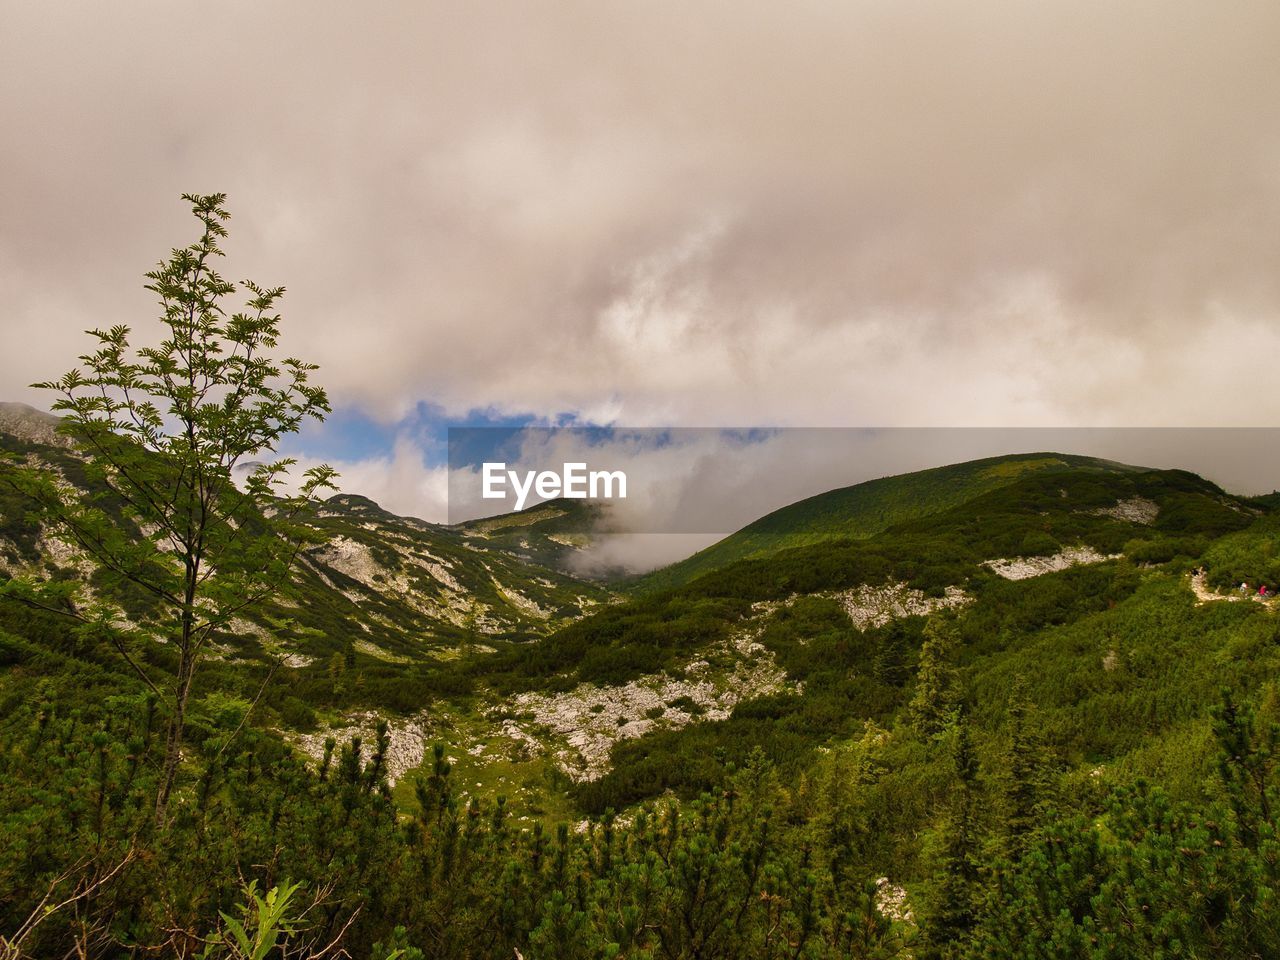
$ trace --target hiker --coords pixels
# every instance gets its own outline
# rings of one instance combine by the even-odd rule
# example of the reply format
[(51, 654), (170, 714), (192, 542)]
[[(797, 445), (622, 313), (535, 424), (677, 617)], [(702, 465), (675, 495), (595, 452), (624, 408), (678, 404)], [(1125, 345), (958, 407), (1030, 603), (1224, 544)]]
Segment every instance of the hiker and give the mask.
[(1247, 582), (1242, 582), (1239, 588), (1239, 592), (1243, 595), (1247, 595), (1249, 591), (1249, 586)]

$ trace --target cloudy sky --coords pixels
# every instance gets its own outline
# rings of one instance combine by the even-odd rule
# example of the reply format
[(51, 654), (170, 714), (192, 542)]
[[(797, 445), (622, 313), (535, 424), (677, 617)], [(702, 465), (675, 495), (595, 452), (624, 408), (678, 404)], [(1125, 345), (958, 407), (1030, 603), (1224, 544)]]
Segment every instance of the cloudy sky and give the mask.
[(144, 328), (156, 314), (140, 275), (193, 232), (179, 193), (227, 191), (233, 218), (226, 273), (286, 287), (287, 347), (320, 365), (336, 417), (298, 439), (292, 452), (337, 462), (350, 486), (404, 511), (440, 519), (442, 430), (450, 423), (600, 423), (633, 426), (1206, 426), (1275, 424), (1280, 326), (1280, 5), (1273, 2), (793, 2), (276, 2), (0, 2), (0, 398), (46, 403), (25, 385), (67, 369), (89, 325), (129, 322)]

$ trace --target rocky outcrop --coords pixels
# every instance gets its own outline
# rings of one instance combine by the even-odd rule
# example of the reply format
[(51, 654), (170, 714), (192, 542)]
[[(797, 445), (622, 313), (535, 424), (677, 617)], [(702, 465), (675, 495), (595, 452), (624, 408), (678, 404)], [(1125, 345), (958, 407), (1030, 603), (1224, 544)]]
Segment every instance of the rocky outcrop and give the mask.
[(699, 720), (727, 719), (736, 703), (786, 688), (785, 674), (763, 647), (745, 635), (715, 653), (735, 659), (731, 671), (716, 671), (706, 659), (688, 663), (679, 677), (664, 673), (645, 676), (621, 686), (582, 684), (567, 693), (546, 695), (528, 692), (517, 696), (503, 712), (516, 714), (501, 721), (504, 735), (534, 751), (546, 750), (570, 778), (579, 781), (595, 779), (608, 771), (610, 749), (620, 740), (638, 737), (657, 729), (678, 728)]
[(971, 602), (971, 598), (958, 586), (948, 586), (942, 597), (928, 597), (921, 591), (910, 587), (905, 583), (892, 583), (875, 586), (864, 584), (836, 596), (857, 628), (861, 630), (882, 626), (896, 619), (913, 616), (924, 616), (945, 609), (955, 609)]
[(1153, 501), (1143, 497), (1138, 496), (1119, 501), (1114, 505), (1089, 511), (1092, 515), (1105, 516), (1142, 525), (1152, 525), (1159, 515), (1159, 505)]
[(1063, 570), (1077, 565), (1098, 563), (1120, 558), (1120, 554), (1104, 555), (1089, 546), (1067, 548), (1056, 554), (1049, 556), (989, 560), (982, 564), (996, 574), (1008, 580), (1021, 580)]
[(70, 440), (56, 431), (61, 418), (38, 410), (26, 404), (10, 402), (0, 402), (0, 432), (7, 433), (28, 442), (68, 448), (72, 446)]
[[(345, 724), (324, 731), (291, 735), (290, 740), (306, 754), (317, 761), (322, 759), (326, 742), (331, 736), (336, 742), (334, 754), (335, 760), (344, 745), (357, 735), (361, 740), (361, 752), (365, 765), (376, 747), (378, 717), (374, 712), (350, 715)], [(386, 757), (388, 779), (393, 784), (407, 772), (421, 765), (425, 755), (426, 731), (421, 717), (411, 717), (404, 720), (393, 720), (388, 723), (389, 742)]]

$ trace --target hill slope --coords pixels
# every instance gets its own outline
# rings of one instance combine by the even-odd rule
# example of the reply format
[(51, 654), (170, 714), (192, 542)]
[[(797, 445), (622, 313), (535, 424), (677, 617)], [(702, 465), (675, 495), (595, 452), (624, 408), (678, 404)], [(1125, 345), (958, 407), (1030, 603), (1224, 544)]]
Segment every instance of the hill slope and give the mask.
[(1101, 472), (1126, 472), (1137, 468), (1088, 457), (1049, 453), (1033, 453), (982, 459), (878, 479), (818, 494), (776, 510), (687, 559), (637, 579), (630, 590), (641, 594), (678, 586), (739, 560), (760, 557), (786, 549), (836, 539), (869, 537), (901, 522), (940, 512), (1010, 484), (1029, 473), (1068, 468)]
[[(289, 616), (299, 627), (293, 640), (274, 639), (271, 645), (297, 668), (337, 653), (354, 651), (357, 658), (384, 665), (454, 656), (459, 644), (534, 638), (582, 614), (610, 595), (600, 587), (487, 547), (453, 528), (394, 515), (363, 496), (337, 495), (325, 502), (312, 522), (328, 542), (303, 554), (294, 586), (243, 620), (234, 635), (219, 638), (227, 656), (259, 656), (273, 620)], [(0, 489), (0, 574), (71, 572), (79, 567), (73, 552), (26, 519), (27, 507), (12, 490)], [(82, 489), (87, 482), (75, 453), (56, 432), (57, 418), (16, 403), (0, 405), (0, 451), (50, 465)]]
[(557, 498), (540, 503), (520, 511), (464, 522), (453, 527), (469, 545), (485, 550), (501, 550), (523, 560), (564, 571), (571, 568), (570, 559), (576, 552), (590, 545), (594, 536), (608, 530), (607, 505), (576, 499)]
[[(364, 652), (271, 673), (244, 639), (201, 673), (174, 820), (154, 843), (149, 780), (158, 752), (153, 706), (104, 637), (74, 634), (48, 613), (0, 604), (0, 824), (0, 872), (24, 898), (4, 916), (10, 930), (39, 907), (39, 894), (86, 851), (144, 849), (146, 859), (112, 895), (170, 925), (174, 889), (195, 904), (186, 929), (207, 929), (244, 880), (271, 864), (311, 885), (341, 883), (339, 931), (356, 904), (368, 923), (352, 956), (376, 956), (374, 940), (436, 945), (457, 934), (451, 957), (548, 958), (646, 955), (687, 941), (692, 903), (713, 937), (731, 930), (747, 945), (723, 956), (793, 957), (807, 935), (806, 957), (921, 957), (935, 943), (967, 958), (1023, 957), (1056, 936), (1060, 957), (1154, 956), (1177, 936), (1199, 956), (1275, 956), (1275, 726), (1280, 720), (1280, 602), (1241, 595), (1231, 584), (1279, 583), (1277, 514), (1186, 472), (1100, 469), (1085, 463), (1031, 470), (945, 510), (923, 503), (912, 517), (862, 539), (825, 539), (730, 563), (680, 587), (606, 606), (531, 643), (423, 643), (414, 629), (466, 630), (413, 607), (442, 602), (451, 577), (472, 592), (539, 569), (469, 545), (466, 534), (392, 516), (361, 497), (334, 498), (319, 519), (334, 539), (309, 559), (294, 605), (300, 615), (347, 611), (346, 632), (378, 631), (392, 660)], [(7, 502), (0, 505), (12, 550), (50, 559)], [(262, 644), (333, 643), (343, 632), (296, 639), (263, 629)], [(627, 812), (548, 832), (544, 826), (612, 809)], [(595, 929), (617, 939), (585, 953), (575, 948)], [(1091, 950), (1111, 930), (1124, 937), (1120, 949)], [(162, 668), (165, 644), (138, 653)], [(757, 949), (783, 928), (782, 952)], [(48, 943), (62, 928), (56, 915), (41, 928)], [(652, 918), (622, 931), (617, 916)], [(958, 928), (947, 910), (968, 904)]]
[[(590, 725), (587, 709), (600, 698), (588, 690), (659, 689), (662, 676), (738, 689), (736, 704), (709, 723), (687, 703), (636, 729), (633, 716), (621, 717), (597, 772), (577, 793), (590, 810), (615, 808), (669, 788), (694, 793), (709, 786), (716, 755), (745, 758), (755, 746), (789, 765), (831, 737), (851, 736), (867, 722), (889, 723), (905, 704), (927, 621), (954, 616), (966, 659), (989, 657), (971, 682), (990, 687), (985, 671), (1009, 680), (1011, 659), (1024, 643), (1052, 644), (1050, 630), (1078, 622), (1092, 671), (1126, 654), (1106, 626), (1089, 626), (1092, 618), (1138, 594), (1128, 615), (1147, 625), (1154, 646), (1132, 656), (1154, 656), (1160, 629), (1177, 630), (1184, 652), (1194, 649), (1195, 669), (1211, 673), (1225, 634), (1197, 649), (1198, 624), (1216, 630), (1212, 617), (1184, 630), (1162, 621), (1197, 602), (1187, 569), (1207, 562), (1209, 584), (1276, 575), (1274, 520), (1197, 476), (1177, 471), (1106, 470), (1087, 462), (1075, 467), (1028, 471), (1020, 479), (961, 504), (899, 524), (863, 540), (829, 540), (729, 564), (676, 589), (609, 607), (530, 646), (511, 650), (484, 665), (490, 683), (526, 698), (543, 726), (567, 711)], [(1080, 747), (1078, 757), (1090, 755), (1108, 736), (1106, 755), (1137, 747), (1143, 736), (1121, 737), (1113, 731)], [(1058, 705), (1052, 670), (1032, 679), (1037, 690)], [(1156, 696), (1163, 674), (1134, 680), (1149, 695)], [(1053, 670), (1086, 670), (1068, 650)], [(1089, 726), (1064, 700), (1059, 706), (1076, 730)], [(1238, 615), (1266, 614), (1271, 604), (1242, 604)], [(1179, 669), (1161, 652), (1162, 671)], [(1018, 670), (1029, 669), (1025, 654), (1017, 653)]]

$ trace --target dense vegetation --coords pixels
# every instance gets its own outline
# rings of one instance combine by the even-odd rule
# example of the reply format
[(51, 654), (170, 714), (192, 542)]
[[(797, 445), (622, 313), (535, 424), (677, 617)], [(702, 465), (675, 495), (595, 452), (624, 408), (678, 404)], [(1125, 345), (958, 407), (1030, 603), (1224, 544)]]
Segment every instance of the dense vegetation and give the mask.
[[(551, 506), (452, 529), (394, 516), (363, 497), (301, 498), (270, 488), (286, 466), (268, 461), (277, 438), (328, 406), (298, 360), (269, 361), (281, 292), (248, 285), (248, 312), (230, 314), (218, 304), (235, 289), (210, 269), (226, 215), (217, 196), (191, 197), (203, 237), (149, 274), (168, 334), (159, 347), (132, 350), (126, 326), (92, 332), (98, 346), (53, 387), (72, 423), (59, 435), (50, 416), (0, 404), (0, 959), (136, 957), (606, 960), (1260, 957), (1280, 956), (1280, 622), (1277, 497), (1235, 498), (1191, 473), (1145, 470), (1055, 454), (1007, 457), (877, 481), (792, 505), (642, 586), (632, 601), (547, 569), (599, 520), (589, 509)], [(654, 677), (669, 691), (637, 721), (593, 707), (615, 733), (605, 767), (557, 768), (551, 723), (509, 728), (521, 708), (632, 688), (652, 697)], [(391, 721), (428, 722), (486, 727), (491, 734), (406, 760)], [(548, 827), (529, 792), (504, 793), (520, 763), (537, 770), (575, 823)], [(337, 737), (356, 717), (371, 721), (370, 736)], [(248, 482), (232, 483), (237, 462), (252, 455)]]
[[(1183, 731), (1143, 759), (1150, 732), (1130, 727), (1110, 731), (1140, 748), (1130, 760), (1165, 782), (1156, 788), (1127, 770), (1095, 776), (1073, 772), (1070, 728), (1108, 733), (1083, 710), (1034, 702), (1055, 679), (1003, 686), (998, 671), (959, 670), (950, 678), (961, 690), (936, 733), (924, 734), (907, 712), (890, 728), (872, 724), (818, 755), (797, 775), (787, 775), (755, 752), (741, 765), (716, 761), (712, 788), (686, 802), (642, 805), (624, 820), (607, 815), (583, 831), (513, 830), (504, 804), (462, 800), (440, 755), (419, 776), (412, 816), (398, 817), (382, 778), (385, 742), (341, 745), (315, 770), (266, 733), (238, 727), (248, 702), (228, 692), (201, 697), (181, 803), (164, 829), (156, 828), (149, 806), (161, 752), (155, 704), (112, 667), (110, 657), (59, 638), (57, 625), (38, 618), (23, 625), (31, 641), (5, 634), (5, 737), (0, 759), (0, 805), (5, 841), (0, 850), (0, 923), (25, 956), (130, 954), (249, 956), (240, 941), (280, 945), (271, 955), (317, 955), (334, 941), (354, 956), (541, 958), (652, 957), (1141, 957), (1157, 955), (1269, 956), (1275, 948), (1277, 698), (1272, 687), (1257, 685), (1249, 707), (1215, 693), (1206, 712), (1185, 701), (1165, 715), (1138, 697), (1122, 713)], [(1201, 615), (1263, 660), (1234, 677), (1244, 688), (1276, 665), (1274, 617), (1240, 606)], [(836, 626), (818, 603), (800, 618), (820, 628)], [(885, 876), (907, 881), (908, 901), (896, 906)], [(1061, 667), (1075, 658), (1068, 642)]]
[[(1187, 577), (1203, 566), (1209, 583), (1265, 582), (1275, 568), (1276, 518), (1185, 473), (1046, 472), (859, 541), (831, 541), (731, 565), (679, 589), (606, 608), (543, 639), (452, 662), (387, 663), (364, 657), (342, 678), (307, 666), (258, 690), (270, 667), (266, 659), (210, 663), (195, 689), (187, 754), (170, 821), (158, 826), (150, 813), (163, 747), (156, 704), (101, 637), (69, 631), (55, 616), (11, 604), (0, 609), (0, 833), (0, 928), (16, 957), (145, 955), (422, 957), (585, 958), (1274, 956), (1276, 908), (1280, 624), (1270, 603), (1195, 602)], [(547, 691), (671, 670), (747, 627), (787, 673), (791, 689), (742, 701), (729, 717), (618, 742), (607, 775), (572, 787), (585, 828), (520, 828), (508, 800), (467, 795), (442, 751), (411, 775), (411, 801), (397, 805), (385, 780), (387, 740), (332, 744), (318, 768), (287, 747), (271, 729), (314, 727), (317, 711), (369, 702), (367, 690), (404, 688), (403, 709), (467, 701), (483, 689)], [(972, 600), (954, 611), (855, 628), (838, 598), (850, 586), (901, 581), (932, 597), (959, 585)], [(980, 565), (993, 557), (1042, 556), (1083, 544), (1115, 559), (1011, 582)], [(1160, 506), (1150, 526), (1093, 511), (1136, 496)], [(159, 645), (145, 654), (160, 665), (169, 653)]]
[[(532, 678), (543, 684), (549, 676), (613, 684), (655, 669), (674, 666), (700, 644), (723, 636), (757, 604), (858, 586), (899, 581), (937, 597), (949, 586), (961, 586), (979, 596), (1003, 582), (982, 565), (991, 559), (1051, 555), (1066, 547), (1087, 546), (1105, 555), (1121, 554), (1144, 564), (1199, 556), (1213, 538), (1251, 526), (1258, 515), (1201, 478), (1177, 471), (1100, 473), (1089, 467), (1077, 470), (1037, 472), (950, 509), (899, 524), (864, 540), (835, 539), (734, 563), (704, 575), (685, 586), (608, 608), (553, 635), (540, 644), (515, 648), (483, 669), (493, 680), (515, 690)], [(1130, 498), (1147, 498), (1160, 509), (1152, 526), (1137, 525), (1098, 511)], [(1268, 542), (1261, 527), (1241, 543)], [(1033, 594), (1032, 603), (1043, 602), (1024, 585), (1012, 589)]]

